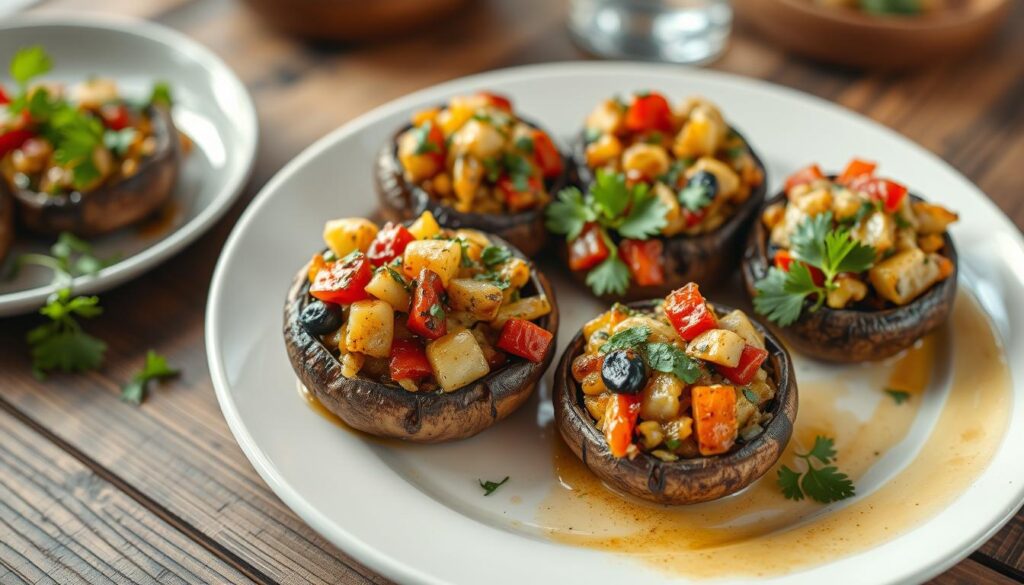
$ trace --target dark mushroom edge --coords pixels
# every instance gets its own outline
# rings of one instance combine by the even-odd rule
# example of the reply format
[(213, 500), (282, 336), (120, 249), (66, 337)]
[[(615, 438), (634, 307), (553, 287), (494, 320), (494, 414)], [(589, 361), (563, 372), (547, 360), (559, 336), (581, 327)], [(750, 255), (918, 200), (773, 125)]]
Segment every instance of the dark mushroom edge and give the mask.
[[(659, 236), (664, 243), (662, 256), (665, 270), (665, 284), (658, 286), (640, 286), (631, 282), (629, 290), (624, 296), (604, 295), (600, 297), (603, 301), (622, 300), (630, 301), (661, 297), (688, 282), (697, 282), (704, 286), (710, 287), (728, 280), (741, 260), (746, 234), (764, 203), (767, 191), (767, 171), (761, 159), (742, 135), (732, 129), (744, 141), (751, 155), (764, 177), (760, 185), (753, 189), (749, 198), (734, 210), (729, 219), (711, 232), (691, 236), (679, 235), (669, 237)], [(581, 189), (585, 191), (594, 178), (585, 161), (586, 134), (581, 133), (572, 145), (572, 158)], [(567, 257), (567, 243), (563, 241), (557, 246), (560, 257), (565, 261)], [(569, 271), (578, 282), (584, 283), (587, 273), (583, 271)]]
[[(412, 124), (406, 124), (380, 149), (375, 166), (375, 182), (383, 216), (390, 221), (403, 221), (416, 218), (424, 211), (430, 211), (442, 227), (454, 229), (471, 228), (499, 236), (519, 249), (528, 257), (536, 256), (544, 247), (547, 241), (548, 233), (545, 227), (545, 206), (519, 213), (499, 214), (467, 213), (460, 212), (432, 197), (421, 187), (406, 180), (398, 155), (398, 138), (412, 128)], [(546, 191), (552, 195), (575, 182), (575, 172), (571, 159), (560, 152), (563, 162), (563, 171), (560, 176), (544, 181)], [(544, 129), (522, 117), (518, 119), (535, 129)]]
[[(750, 321), (765, 337), (765, 347), (770, 354), (763, 365), (768, 371), (778, 391), (766, 410), (773, 416), (761, 434), (726, 454), (693, 458), (667, 462), (647, 453), (641, 453), (632, 459), (612, 455), (604, 436), (600, 433), (583, 404), (583, 393), (572, 374), (572, 361), (584, 351), (585, 340), (581, 331), (570, 341), (555, 371), (553, 399), (556, 423), (563, 438), (574, 453), (598, 477), (617, 490), (644, 500), (662, 504), (692, 504), (718, 499), (743, 489), (768, 472), (780, 457), (791, 437), (798, 406), (798, 393), (794, 370), (790, 356), (780, 341), (756, 321)], [(633, 309), (649, 309), (658, 301), (641, 301), (628, 304)], [(715, 304), (715, 311), (721, 316), (732, 308)]]
[[(321, 340), (309, 334), (299, 321), (302, 311), (310, 301), (307, 264), (297, 274), (288, 294), (284, 309), (284, 336), (290, 362), (301, 383), (326, 408), (352, 427), (372, 435), (423, 443), (435, 443), (471, 437), (510, 415), (526, 401), (553, 360), (556, 345), (552, 343), (540, 364), (514, 357), (506, 364), (467, 386), (452, 392), (410, 392), (399, 386), (359, 377), (351, 379), (342, 375), (342, 365)], [(525, 290), (543, 293), (550, 300), (552, 312), (534, 322), (557, 337), (558, 309), (554, 291), (546, 277), (536, 270), (531, 270), (531, 279)], [(487, 234), (495, 244), (508, 247), (515, 257), (526, 259), (522, 253), (500, 238)]]
[(101, 186), (85, 194), (75, 191), (55, 195), (13, 187), (0, 179), (0, 191), (7, 191), (18, 203), (20, 222), (31, 231), (47, 235), (69, 232), (79, 236), (93, 236), (105, 234), (140, 221), (157, 210), (171, 198), (180, 169), (182, 156), (178, 133), (168, 108), (149, 106), (146, 111), (152, 123), (153, 135), (156, 141), (154, 152), (141, 161), (138, 171), (130, 177)]
[[(958, 258), (956, 248), (949, 234), (945, 232), (942, 252), (953, 264), (954, 272), (907, 305), (875, 310), (851, 309), (832, 309), (823, 305), (813, 312), (804, 310), (795, 323), (783, 328), (769, 322), (769, 327), (781, 336), (798, 352), (819, 360), (843, 363), (852, 363), (884, 359), (900, 352), (947, 321), (951, 313), (957, 290)], [(752, 299), (756, 294), (755, 284), (767, 275), (772, 264), (768, 252), (768, 230), (761, 221), (756, 221), (749, 234), (741, 270), (746, 289)], [(784, 200), (786, 192), (781, 192), (766, 202), (766, 206)], [(921, 197), (910, 195), (916, 201), (921, 201)], [(805, 310), (812, 303), (805, 301)]]
[(2, 263), (9, 251), (14, 239), (15, 224), (14, 219), (14, 201), (10, 193), (0, 187), (0, 263)]

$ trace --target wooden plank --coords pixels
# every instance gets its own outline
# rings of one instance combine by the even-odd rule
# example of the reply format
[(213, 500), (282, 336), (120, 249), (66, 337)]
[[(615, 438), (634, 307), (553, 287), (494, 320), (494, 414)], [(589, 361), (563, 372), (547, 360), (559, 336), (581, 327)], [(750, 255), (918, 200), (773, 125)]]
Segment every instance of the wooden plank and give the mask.
[(1011, 573), (1018, 579), (1024, 582), (1024, 512), (1020, 512), (995, 536), (979, 549), (979, 553), (991, 558), (1005, 566), (1004, 572)]
[(111, 582), (152, 583), (245, 583), (249, 580), (234, 567), (193, 541), (82, 464), (0, 408), (0, 582), (98, 583)]
[(930, 582), (933, 585), (1014, 585), (1018, 582), (972, 559), (966, 559)]

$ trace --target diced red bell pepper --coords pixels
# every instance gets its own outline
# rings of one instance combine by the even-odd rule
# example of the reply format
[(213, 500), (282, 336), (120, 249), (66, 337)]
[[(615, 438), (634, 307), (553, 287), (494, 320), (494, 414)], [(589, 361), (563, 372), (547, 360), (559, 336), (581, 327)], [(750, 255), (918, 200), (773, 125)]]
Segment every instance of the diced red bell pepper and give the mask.
[(367, 250), (367, 256), (374, 267), (389, 263), (396, 258), (402, 255), (408, 244), (417, 238), (403, 225), (391, 222), (387, 222), (377, 234)]
[(621, 256), (629, 268), (634, 281), (640, 286), (656, 286), (664, 284), (663, 245), (661, 239), (639, 240), (624, 239), (620, 244), (619, 248)]
[(640, 395), (614, 394), (608, 403), (605, 414), (604, 433), (612, 455), (620, 458), (626, 455), (627, 449), (631, 443), (640, 409)]
[(595, 223), (588, 223), (578, 237), (569, 243), (569, 266), (572, 271), (588, 270), (604, 261), (609, 255), (609, 250), (605, 242), (600, 226)]
[(100, 116), (105, 126), (110, 129), (115, 131), (119, 131), (127, 127), (131, 124), (131, 114), (127, 106), (123, 104), (108, 104), (103, 106), (100, 110)]
[(415, 334), (431, 340), (440, 338), (447, 333), (446, 314), (442, 300), (444, 289), (442, 281), (438, 274), (427, 268), (422, 268), (418, 276), (407, 324), (408, 329)]
[(542, 362), (553, 340), (553, 334), (542, 327), (526, 320), (513, 318), (508, 320), (502, 329), (496, 347), (506, 352), (523, 358), (535, 363)]
[(512, 105), (510, 99), (502, 95), (490, 92), (483, 91), (478, 94), (483, 96), (490, 105), (510, 113), (512, 112)]
[(364, 290), (372, 277), (373, 270), (365, 255), (360, 253), (345, 262), (337, 261), (329, 263), (319, 270), (309, 290), (311, 295), (321, 300), (337, 304), (348, 304), (369, 298), (369, 294)]
[(442, 131), (438, 124), (431, 120), (427, 120), (418, 128), (423, 128), (426, 124), (428, 127), (425, 142), (433, 145), (433, 148), (428, 147), (424, 150), (420, 150), (420, 156), (424, 156), (434, 160), (439, 167), (443, 166), (446, 156), (446, 142)]
[[(785, 249), (780, 249), (775, 254), (774, 259), (774, 263), (776, 267), (785, 272), (789, 272), (792, 262), (795, 260), (789, 251)], [(811, 275), (812, 281), (818, 286), (824, 286), (825, 280), (824, 274), (820, 269), (805, 263), (803, 263), (808, 269)]]
[(785, 191), (788, 191), (797, 186), (804, 184), (810, 183), (816, 180), (825, 178), (820, 168), (817, 164), (812, 164), (795, 172), (788, 177), (785, 184)]
[(515, 212), (531, 208), (535, 205), (539, 199), (539, 193), (544, 189), (537, 177), (531, 177), (526, 178), (526, 190), (520, 190), (517, 188), (516, 181), (509, 177), (505, 176), (498, 180), (497, 186), (510, 210), (510, 211)]
[(18, 129), (9, 131), (0, 135), (0, 158), (14, 150), (21, 147), (26, 141), (34, 137), (35, 133), (26, 129)]
[(422, 344), (414, 339), (395, 339), (392, 343), (389, 366), (390, 376), (393, 380), (400, 380), (404, 379), (419, 380), (432, 374), (432, 369)]
[(627, 129), (632, 132), (645, 132), (656, 131), (667, 132), (672, 130), (673, 122), (673, 117), (671, 109), (667, 101), (662, 95), (653, 92), (637, 96), (627, 110), (624, 123)]
[(10, 99), (2, 85), (0, 85), (0, 105), (4, 105), (10, 103)]
[(531, 134), (533, 142), (533, 151), (535, 160), (544, 178), (550, 178), (559, 176), (563, 170), (563, 160), (560, 153), (547, 133), (538, 129), (534, 129)]
[(717, 319), (700, 292), (697, 284), (691, 283), (669, 294), (663, 306), (664, 312), (682, 339), (689, 341), (706, 331), (713, 329), (717, 326)]
[(865, 176), (872, 176), (877, 165), (876, 163), (855, 158), (849, 162), (843, 172), (835, 181), (842, 185), (847, 185), (855, 179)]
[(749, 344), (744, 347), (738, 364), (734, 367), (730, 367), (719, 365), (714, 366), (717, 371), (732, 382), (739, 385), (746, 385), (753, 379), (757, 371), (768, 356), (767, 350), (758, 348)]
[(706, 217), (706, 208), (702, 208), (696, 211), (692, 211), (684, 206), (681, 210), (684, 221), (685, 228), (690, 228), (699, 224)]
[(890, 180), (865, 176), (851, 182), (849, 186), (851, 189), (865, 193), (872, 200), (882, 202), (884, 210), (889, 213), (893, 213), (899, 210), (908, 192), (907, 187)]

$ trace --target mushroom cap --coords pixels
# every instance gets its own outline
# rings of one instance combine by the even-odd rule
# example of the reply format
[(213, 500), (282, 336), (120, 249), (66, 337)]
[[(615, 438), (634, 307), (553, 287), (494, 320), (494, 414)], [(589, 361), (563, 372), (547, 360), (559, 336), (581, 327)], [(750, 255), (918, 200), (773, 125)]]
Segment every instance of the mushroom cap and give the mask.
[[(798, 406), (798, 390), (791, 358), (780, 341), (757, 322), (752, 320), (755, 327), (765, 335), (765, 345), (770, 354), (765, 364), (778, 391), (766, 410), (773, 415), (762, 433), (753, 440), (726, 454), (666, 462), (644, 452), (632, 459), (613, 456), (604, 437), (597, 428), (582, 402), (582, 391), (572, 375), (572, 362), (583, 350), (585, 342), (581, 331), (574, 337), (563, 354), (555, 372), (554, 393), (553, 397), (556, 422), (564, 440), (589, 469), (605, 482), (620, 491), (648, 501), (664, 504), (690, 504), (714, 500), (739, 491), (769, 471), (781, 455), (791, 437)], [(628, 304), (631, 308), (649, 309), (657, 301), (642, 301)], [(721, 305), (714, 305), (718, 314), (725, 314), (732, 309)]]

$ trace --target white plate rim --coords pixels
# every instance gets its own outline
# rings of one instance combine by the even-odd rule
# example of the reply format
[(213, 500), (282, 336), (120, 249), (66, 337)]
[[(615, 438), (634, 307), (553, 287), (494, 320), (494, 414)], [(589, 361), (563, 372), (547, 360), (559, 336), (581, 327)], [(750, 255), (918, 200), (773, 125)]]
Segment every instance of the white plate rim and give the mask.
[[(307, 147), (278, 171), (249, 204), (229, 235), (216, 265), (208, 297), (205, 327), (208, 364), (216, 395), (230, 429), (247, 457), (275, 494), (307, 524), (355, 559), (386, 577), (400, 582), (445, 583), (395, 557), (368, 546), (346, 530), (338, 526), (309, 503), (281, 476), (255, 442), (230, 395), (230, 388), (218, 342), (220, 338), (218, 300), (225, 285), (226, 261), (240, 244), (245, 230), (279, 187), (302, 169), (307, 163), (349, 136), (390, 116), (418, 104), (432, 103), (442, 96), (466, 86), (487, 87), (497, 80), (508, 81), (551, 74), (593, 70), (609, 75), (644, 70), (652, 74), (681, 75), (703, 78), (725, 85), (755, 87), (813, 103), (819, 107), (857, 120), (929, 160), (931, 164), (947, 168), (968, 189), (977, 193), (977, 201), (993, 213), (1019, 249), (1024, 249), (1024, 237), (1021, 232), (993, 201), (940, 157), (897, 132), (861, 114), (814, 95), (759, 79), (718, 71), (680, 67), (676, 65), (626, 61), (580, 62), (569, 61), (502, 68), (454, 79), (413, 92), (372, 109), (330, 132)], [(886, 583), (918, 582), (927, 580), (949, 569), (963, 560), (995, 534), (1024, 507), (1024, 482), (1019, 482), (1009, 500), (985, 529), (977, 530), (939, 561), (894, 575)], [(1011, 386), (1015, 387), (1021, 382), (1011, 378)]]
[[(225, 81), (240, 98), (238, 117), (245, 120), (245, 126), (238, 129), (241, 136), (250, 137), (239, 154), (243, 163), (228, 178), (225, 185), (197, 215), (176, 228), (169, 234), (137, 253), (122, 259), (92, 276), (79, 276), (73, 280), (72, 286), (77, 293), (94, 294), (110, 289), (136, 277), (164, 262), (193, 242), (212, 227), (230, 208), (237, 199), (252, 175), (259, 141), (259, 127), (257, 113), (251, 94), (234, 72), (221, 58), (200, 43), (181, 33), (162, 25), (133, 17), (78, 12), (58, 14), (21, 14), (0, 20), (0, 32), (31, 26), (52, 26), (112, 31), (137, 37), (166, 46), (182, 55), (186, 55)], [(23, 314), (40, 307), (55, 288), (52, 284), (0, 294), (0, 316)]]

